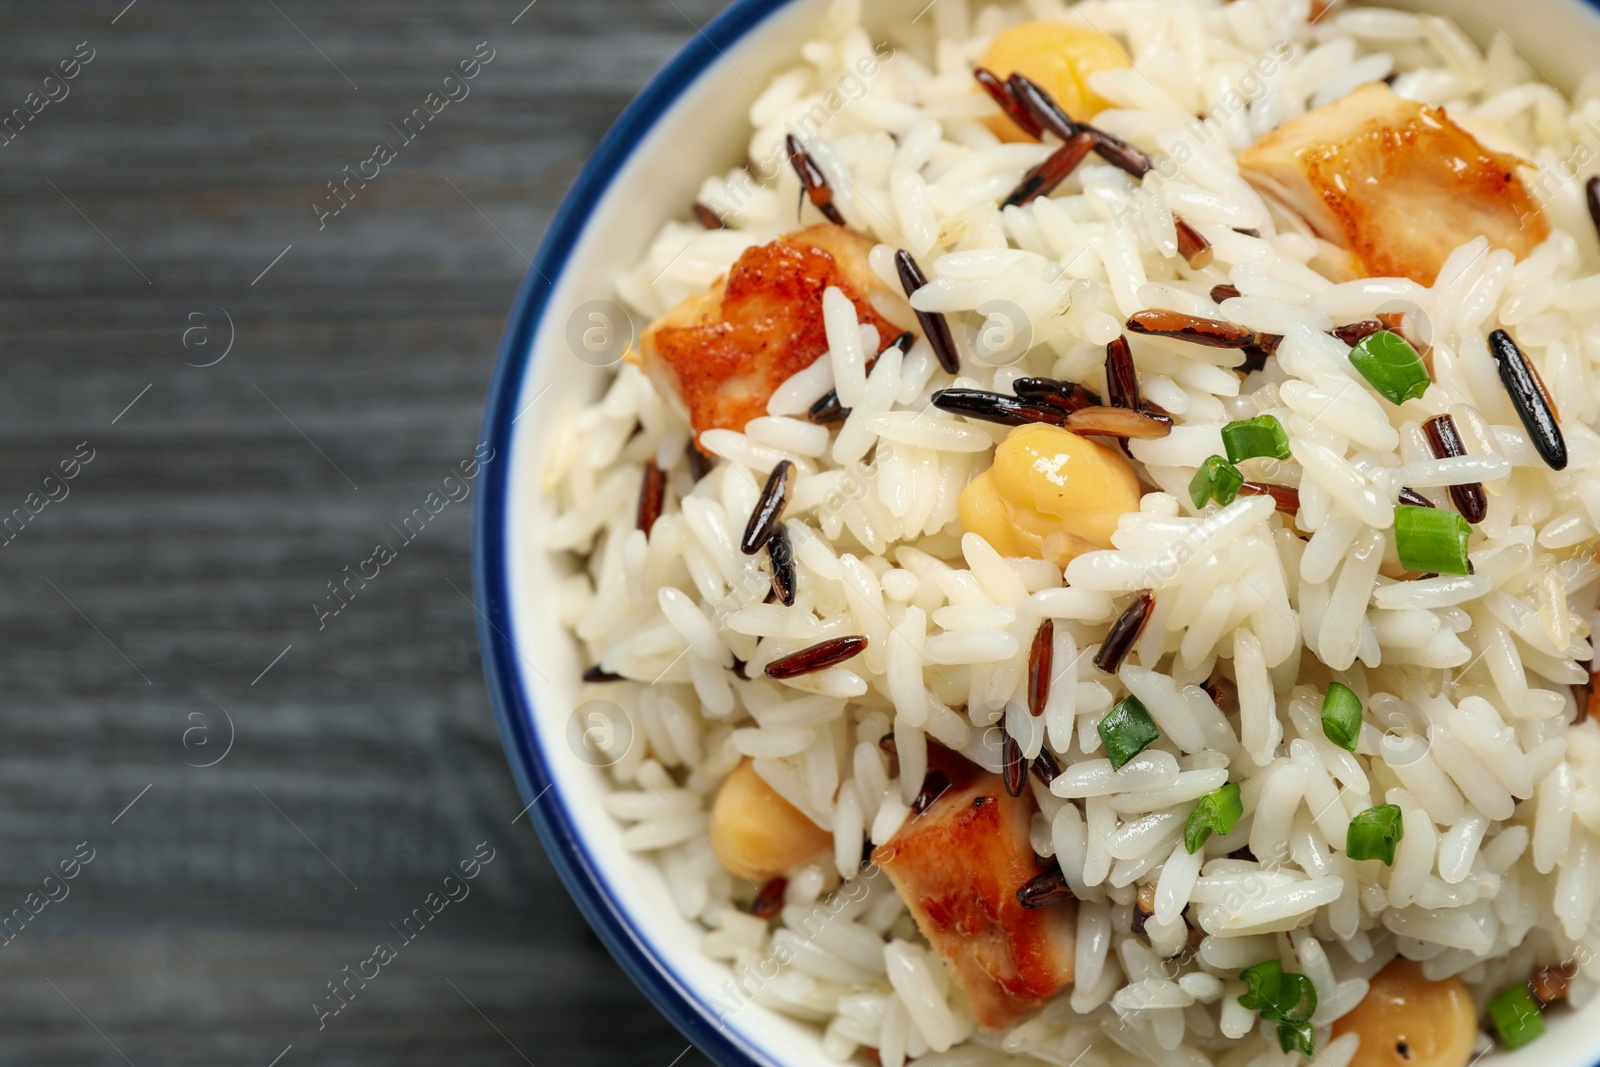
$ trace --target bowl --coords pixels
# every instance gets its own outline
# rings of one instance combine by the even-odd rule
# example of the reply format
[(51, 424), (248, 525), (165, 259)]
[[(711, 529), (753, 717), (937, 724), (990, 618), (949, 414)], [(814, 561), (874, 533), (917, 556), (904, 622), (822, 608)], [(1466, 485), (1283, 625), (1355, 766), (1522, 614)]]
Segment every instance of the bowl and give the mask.
[[(584, 741), (585, 730), (628, 730), (629, 724), (598, 703), (578, 705), (583, 662), (559, 619), (556, 598), (567, 565), (543, 547), (553, 514), (541, 491), (540, 471), (562, 411), (598, 398), (624, 341), (642, 328), (617, 304), (612, 279), (640, 258), (663, 221), (684, 215), (704, 175), (737, 164), (748, 146), (747, 109), (770, 77), (790, 61), (825, 9), (826, 0), (737, 0), (696, 34), (635, 98), (599, 144), (556, 213), (510, 315), (488, 399), (479, 453), (484, 459), (475, 513), (474, 580), (485, 672), (511, 769), (547, 853), (584, 915), (628, 975), (688, 1038), (720, 1064), (794, 1067), (825, 1064), (816, 1028), (766, 1009), (735, 990), (727, 965), (699, 953), (702, 931), (666, 903), (666, 880), (650, 858), (622, 849), (620, 828), (602, 806), (608, 780), (600, 758)], [(1481, 44), (1503, 31), (1549, 82), (1570, 91), (1600, 53), (1600, 0), (1393, 0), (1386, 5), (1448, 14)], [(1552, 1019), (1548, 1035), (1519, 1051), (1490, 1054), (1484, 1064), (1586, 1067), (1600, 1062), (1599, 1003)], [(910, 19), (929, 6), (926, 0), (869, 0), (869, 24)]]

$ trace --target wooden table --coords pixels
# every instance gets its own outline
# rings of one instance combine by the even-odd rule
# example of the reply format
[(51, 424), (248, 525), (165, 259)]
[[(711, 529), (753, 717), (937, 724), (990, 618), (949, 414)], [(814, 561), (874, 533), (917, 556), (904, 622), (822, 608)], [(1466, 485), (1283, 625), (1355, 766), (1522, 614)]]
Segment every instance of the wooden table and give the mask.
[[(451, 505), (321, 630), (313, 606), (473, 450), (498, 337), (526, 263), (563, 192), (606, 126), (639, 86), (719, 5), (700, 0), (423, 0), (419, 3), (149, 0), (41, 4), (7, 1), (0, 22), (0, 116), (21, 107), (0, 144), (0, 507), (0, 892), (0, 910), (23, 908), (0, 952), (0, 1063), (53, 1064), (627, 1064), (669, 1067), (688, 1044), (636, 992), (581, 922), (519, 810), (481, 678), (469, 573), (469, 503)], [(313, 1004), (380, 942), (483, 840), (496, 852), (463, 901), (449, 905), (320, 1031)], [(494, 51), (463, 99), (449, 104), (320, 230), (315, 203), (482, 43)]]

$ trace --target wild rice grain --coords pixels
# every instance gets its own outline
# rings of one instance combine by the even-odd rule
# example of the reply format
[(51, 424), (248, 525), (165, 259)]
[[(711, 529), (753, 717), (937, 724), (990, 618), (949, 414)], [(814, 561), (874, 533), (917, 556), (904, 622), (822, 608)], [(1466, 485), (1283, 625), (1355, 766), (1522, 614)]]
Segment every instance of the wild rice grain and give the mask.
[(793, 607), (796, 597), (796, 574), (793, 546), (785, 525), (780, 521), (773, 529), (766, 543), (772, 570), (772, 589), (779, 602), (786, 607)]
[(783, 906), (788, 883), (786, 878), (778, 876), (770, 879), (762, 885), (750, 907), (750, 913), (758, 919), (769, 920), (779, 914)]
[(772, 470), (746, 526), (740, 546), (741, 552), (746, 555), (752, 555), (765, 546), (777, 525), (788, 500), (789, 485), (795, 468), (792, 461), (786, 459), (779, 462)]
[(659, 468), (653, 458), (645, 463), (637, 509), (636, 527), (648, 537), (656, 521), (660, 518), (664, 505), (668, 473)]
[[(1466, 451), (1451, 414), (1444, 413), (1427, 420), (1423, 425), (1433, 455), (1439, 459), (1466, 456)], [(1448, 493), (1460, 513), (1469, 523), (1476, 524), (1482, 522), (1487, 513), (1488, 502), (1482, 484), (1474, 483), (1448, 486)]]
[(1093, 137), (1087, 133), (1080, 133), (1054, 152), (1042, 162), (1027, 172), (1018, 185), (1002, 202), (1002, 207), (1023, 206), (1039, 197), (1048, 195), (1078, 167), (1095, 145)]
[(1101, 401), (1094, 393), (1080, 385), (1049, 378), (1030, 377), (1016, 379), (1012, 384), (1013, 392), (1020, 398), (1039, 401), (1059, 407), (1069, 412), (1100, 405)]
[[(943, 314), (938, 312), (926, 312), (918, 310), (915, 314), (941, 366), (947, 373), (958, 374), (960, 369), (959, 354), (947, 320)], [(902, 249), (895, 253), (895, 265), (905, 294), (908, 298), (927, 284), (927, 278), (909, 252)]]
[(1028, 769), (1028, 762), (1024, 756), (1021, 744), (1004, 729), (1003, 720), (1000, 726), (1003, 735), (1002, 758), (1003, 780), (1006, 793), (1012, 797), (1020, 797), (1025, 786)]
[(1427, 497), (1409, 488), (1402, 487), (1399, 492), (1399, 502), (1403, 505), (1432, 508), (1436, 506)]
[(1139, 591), (1130, 605), (1112, 625), (1093, 661), (1095, 667), (1104, 674), (1115, 675), (1145, 627), (1155, 600), (1154, 592), (1148, 588)]
[(1192, 269), (1199, 270), (1211, 264), (1214, 258), (1214, 251), (1206, 238), (1180, 217), (1174, 216), (1174, 221), (1179, 253)]
[(1124, 407), (1101, 406), (1086, 408), (1070, 413), (1062, 425), (1079, 434), (1138, 439), (1154, 439), (1168, 436), (1172, 433), (1173, 421), (1170, 416), (1156, 412), (1132, 410)]
[(1060, 775), (1061, 771), (1060, 765), (1048, 748), (1042, 747), (1030, 765), (1030, 770), (1034, 777), (1047, 787)]
[(827, 640), (774, 660), (765, 667), (765, 674), (770, 678), (782, 680), (817, 672), (842, 663), (860, 654), (868, 646), (868, 638), (860, 635), (852, 635)]
[(1066, 142), (1083, 133), (1087, 133), (1094, 139), (1096, 152), (1106, 162), (1141, 180), (1154, 166), (1154, 161), (1148, 154), (1109, 133), (1073, 119), (1044, 88), (1020, 73), (1012, 73), (1006, 83), (1013, 96), (1041, 127)]
[(1057, 866), (1033, 878), (1018, 890), (1016, 896), (1019, 904), (1026, 908), (1035, 909), (1041, 908), (1070, 899), (1073, 895), (1068, 885), (1065, 875)]
[(1237, 298), (1242, 295), (1241, 290), (1230, 284), (1220, 284), (1213, 287), (1208, 294), (1213, 302), (1220, 304), (1225, 299)]
[(936, 769), (929, 771), (925, 777), (921, 788), (911, 805), (911, 810), (914, 815), (920, 815), (926, 812), (928, 808), (950, 789), (952, 784), (944, 772)]
[(839, 399), (836, 389), (831, 389), (815, 402), (807, 412), (807, 420), (818, 425), (832, 425), (844, 422), (849, 416), (851, 409), (843, 407)]
[(800, 179), (803, 194), (830, 222), (845, 227), (846, 221), (833, 202), (833, 192), (824, 174), (793, 134), (787, 134), (785, 141), (789, 159)]
[[(844, 421), (851, 414), (851, 409), (842, 406), (836, 388), (831, 388), (816, 401), (807, 412), (808, 421), (820, 425), (833, 425)], [(915, 335), (910, 331), (905, 331), (892, 343), (904, 354), (908, 353), (915, 340)], [(873, 357), (866, 363), (866, 373), (870, 375), (877, 362), (877, 357)]]
[(952, 388), (936, 391), (930, 399), (934, 406), (945, 411), (1003, 425), (1015, 426), (1038, 422), (1061, 426), (1074, 414), (1054, 405), (975, 389)]
[(1585, 184), (1585, 193), (1589, 214), (1598, 231), (1600, 231), (1600, 176), (1594, 176), (1589, 178)]
[(1292, 516), (1298, 513), (1300, 506), (1299, 490), (1294, 487), (1268, 483), (1248, 482), (1242, 484), (1239, 490), (1240, 496), (1269, 496), (1273, 499), (1276, 511)]
[(1127, 320), (1126, 327), (1133, 332), (1149, 335), (1171, 337), (1210, 347), (1239, 349), (1255, 343), (1257, 339), (1255, 332), (1234, 324), (1167, 310), (1146, 310), (1135, 313)]
[(1349, 346), (1353, 347), (1365, 338), (1385, 329), (1384, 324), (1376, 319), (1369, 319), (1336, 327), (1330, 332), (1333, 336)]
[(1548, 394), (1536, 370), (1506, 331), (1497, 328), (1489, 336), (1489, 346), (1497, 365), (1501, 379), (1536, 450), (1552, 469), (1559, 471), (1567, 466), (1568, 458), (1564, 438)]
[(1043, 714), (1048, 699), (1053, 669), (1054, 637), (1054, 619), (1046, 619), (1040, 626), (1034, 637), (1030, 652), (1028, 680), (1028, 708), (1031, 715), (1037, 718)]
[(974, 78), (978, 83), (1013, 123), (1027, 135), (1036, 139), (1041, 137), (1043, 129), (1035, 118), (1017, 100), (1003, 81), (986, 68), (979, 67), (974, 70)]
[(1135, 410), (1142, 406), (1142, 398), (1136, 368), (1132, 358), (1130, 345), (1126, 337), (1120, 335), (1105, 346), (1105, 371), (1107, 382), (1107, 400), (1110, 405)]
[(718, 230), (726, 228), (725, 222), (707, 205), (697, 200), (692, 203), (692, 210), (697, 220), (707, 230)]

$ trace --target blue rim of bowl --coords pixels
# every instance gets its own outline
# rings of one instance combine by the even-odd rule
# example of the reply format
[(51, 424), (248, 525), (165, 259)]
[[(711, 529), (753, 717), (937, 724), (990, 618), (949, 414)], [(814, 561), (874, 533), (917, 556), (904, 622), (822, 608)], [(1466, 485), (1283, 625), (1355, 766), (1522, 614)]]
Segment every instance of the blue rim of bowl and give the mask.
[(613, 900), (609, 886), (581, 840), (553, 780), (533, 727), (532, 702), (521, 684), (512, 633), (505, 536), (512, 423), (525, 376), (533, 362), (531, 348), (552, 291), (597, 207), (636, 145), (704, 71), (749, 32), (792, 0), (737, 0), (703, 27), (640, 91), (602, 139), (562, 201), (519, 292), (502, 341), (487, 402), (481, 440), (492, 446), (494, 462), (486, 463), (474, 514), (474, 583), (479, 637), (488, 687), (514, 778), (550, 859), (586, 919), (634, 983), (696, 1046), (726, 1067), (778, 1067), (776, 1061), (717, 1020), (716, 1015), (645, 942)]

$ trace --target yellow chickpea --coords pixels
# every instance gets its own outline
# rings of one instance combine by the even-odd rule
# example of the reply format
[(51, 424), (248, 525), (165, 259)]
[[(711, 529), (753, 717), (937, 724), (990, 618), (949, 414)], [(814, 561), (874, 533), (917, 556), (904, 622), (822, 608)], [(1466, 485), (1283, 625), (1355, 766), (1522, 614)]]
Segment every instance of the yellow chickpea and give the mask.
[(822, 850), (831, 846), (832, 836), (781, 797), (756, 773), (750, 760), (743, 761), (723, 782), (712, 805), (709, 838), (724, 866), (737, 875), (757, 883), (783, 873)]
[[(1111, 104), (1089, 88), (1089, 76), (1095, 72), (1131, 66), (1129, 59), (1117, 41), (1090, 28), (1045, 21), (1029, 21), (1007, 29), (994, 38), (980, 64), (1002, 79), (1018, 71), (1042, 86), (1075, 120), (1086, 121)], [(1030, 139), (1002, 114), (985, 119), (986, 125), (1004, 141), (1022, 141)]]
[(997, 449), (992, 467), (966, 485), (957, 504), (962, 527), (983, 537), (1002, 555), (1042, 558), (1062, 567), (1082, 552), (1109, 548), (1120, 516), (1139, 507), (1139, 482), (1129, 462), (1115, 450), (1065, 429), (1044, 424), (1030, 424), (1014, 428)]
[(1350, 1067), (1465, 1067), (1471, 1055), (1478, 1028), (1473, 1001), (1464, 984), (1457, 977), (1436, 981), (1425, 978), (1418, 963), (1397, 958), (1372, 978), (1368, 993), (1352, 1011), (1333, 1023), (1333, 1038), (1352, 1032), (1358, 1034), (1361, 1042)]

